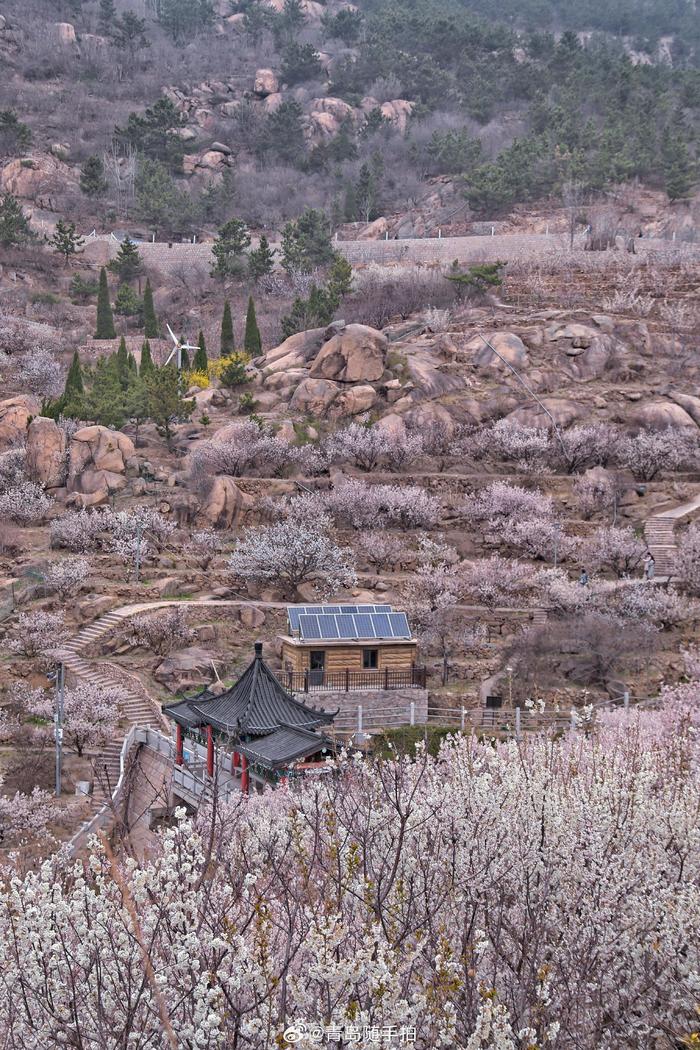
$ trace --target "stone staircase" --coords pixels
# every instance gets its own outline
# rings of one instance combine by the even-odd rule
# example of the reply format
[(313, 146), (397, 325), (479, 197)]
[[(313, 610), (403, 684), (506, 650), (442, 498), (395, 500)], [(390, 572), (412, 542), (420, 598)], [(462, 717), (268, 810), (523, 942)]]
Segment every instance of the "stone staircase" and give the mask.
[[(149, 698), (142, 686), (140, 690), (126, 681), (124, 672), (103, 660), (94, 662), (80, 655), (86, 647), (120, 626), (129, 615), (120, 610), (105, 615), (80, 630), (61, 650), (66, 670), (84, 681), (106, 688), (119, 687), (123, 695), (120, 705), (120, 711), (123, 721), (134, 725), (147, 726), (160, 730), (164, 727), (155, 702)], [(120, 728), (114, 738), (107, 743), (99, 757), (94, 762), (95, 778), (92, 800), (93, 807), (99, 809), (107, 802), (118, 781), (120, 773), (120, 759), (124, 733)]]
[(644, 528), (644, 537), (648, 547), (655, 561), (655, 575), (669, 577), (673, 572), (673, 565), (678, 549), (675, 539), (675, 530), (676, 518), (660, 513), (646, 520)]

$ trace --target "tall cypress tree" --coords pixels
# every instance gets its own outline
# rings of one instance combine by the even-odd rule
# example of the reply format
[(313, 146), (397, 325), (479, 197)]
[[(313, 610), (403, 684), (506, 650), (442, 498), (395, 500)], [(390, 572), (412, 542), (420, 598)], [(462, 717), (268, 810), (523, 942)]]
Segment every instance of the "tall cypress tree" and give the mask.
[(144, 334), (147, 339), (159, 337), (159, 325), (154, 306), (153, 295), (149, 279), (147, 279), (144, 293), (143, 302)]
[(135, 357), (133, 352), (129, 352), (127, 362), (129, 371), (132, 377), (138, 374), (138, 369)]
[(64, 395), (67, 401), (84, 393), (84, 385), (79, 354), (75, 349), (65, 384)]
[(97, 304), (97, 316), (96, 329), (94, 339), (112, 339), (116, 338), (116, 332), (114, 324), (112, 309), (110, 301), (106, 270), (102, 267), (100, 273)]
[(246, 318), (244, 341), (244, 350), (253, 357), (259, 356), (261, 352), (262, 346), (260, 332), (257, 323), (255, 305), (252, 296), (249, 296)]
[(129, 373), (128, 354), (125, 339), (122, 335), (116, 355), (116, 363), (117, 371), (122, 389), (127, 389), (129, 382)]
[(154, 371), (154, 365), (148, 340), (146, 339), (143, 344), (141, 352), (141, 357), (139, 373), (140, 378), (144, 379)]
[(200, 329), (198, 340), (198, 348), (195, 354), (193, 362), (193, 371), (208, 373), (208, 358), (205, 340), (203, 332)]
[(183, 347), (181, 350), (181, 371), (191, 371), (191, 365), (188, 351)]
[(225, 356), (233, 352), (235, 348), (230, 302), (227, 299), (224, 304), (224, 308), (221, 327), (221, 339), (220, 348), (221, 356)]

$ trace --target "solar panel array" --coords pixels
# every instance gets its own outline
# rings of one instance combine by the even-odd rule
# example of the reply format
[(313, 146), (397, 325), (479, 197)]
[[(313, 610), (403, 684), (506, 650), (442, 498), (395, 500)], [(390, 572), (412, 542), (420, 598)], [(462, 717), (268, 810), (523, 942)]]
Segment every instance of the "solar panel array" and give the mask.
[(405, 613), (394, 612), (390, 605), (342, 605), (329, 606), (301, 606), (287, 607), (290, 631), (294, 634), (298, 633), (301, 640), (410, 639), (411, 633)]

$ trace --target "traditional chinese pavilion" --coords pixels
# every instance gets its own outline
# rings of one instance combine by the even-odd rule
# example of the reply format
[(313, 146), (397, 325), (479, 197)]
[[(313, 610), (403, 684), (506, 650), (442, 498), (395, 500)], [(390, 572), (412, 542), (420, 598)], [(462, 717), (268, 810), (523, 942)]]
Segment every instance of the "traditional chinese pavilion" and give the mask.
[(206, 773), (213, 778), (215, 767), (215, 747), (230, 752), (232, 773), (240, 768), (242, 791), (249, 792), (251, 768), (257, 781), (274, 781), (300, 767), (323, 761), (334, 749), (333, 742), (316, 730), (331, 724), (337, 712), (328, 713), (302, 703), (282, 686), (262, 656), (262, 642), (255, 643), (255, 658), (236, 683), (229, 689), (217, 695), (208, 690), (164, 708), (164, 714), (174, 722), (176, 727), (176, 764), (184, 764), (184, 735), (206, 740)]

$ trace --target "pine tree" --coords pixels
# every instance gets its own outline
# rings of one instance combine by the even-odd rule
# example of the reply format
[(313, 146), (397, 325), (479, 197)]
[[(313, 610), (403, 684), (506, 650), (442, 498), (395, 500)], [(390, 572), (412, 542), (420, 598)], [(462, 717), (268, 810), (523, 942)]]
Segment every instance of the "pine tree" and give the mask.
[(193, 371), (208, 373), (208, 359), (205, 340), (203, 332), (200, 329), (198, 340), (198, 349), (195, 354), (193, 362)]
[(105, 426), (109, 426), (118, 429), (123, 426), (127, 418), (125, 406), (125, 392), (121, 384), (118, 369), (117, 354), (113, 354), (100, 360), (95, 369), (89, 391), (84, 397), (82, 412), (84, 418)]
[(132, 376), (125, 397), (125, 409), (127, 417), (132, 421), (135, 427), (134, 444), (138, 445), (140, 425), (149, 418), (149, 400), (147, 380), (139, 376)]
[(124, 240), (120, 245), (116, 258), (110, 263), (108, 268), (119, 276), (121, 282), (125, 282), (132, 279), (142, 272), (143, 268), (143, 263), (136, 245), (127, 235)]
[(248, 258), (248, 263), (250, 276), (256, 281), (263, 277), (273, 272), (274, 266), (274, 257), (277, 251), (270, 248), (269, 243), (265, 235), (261, 235), (258, 248), (251, 251)]
[(212, 246), (212, 253), (216, 261), (211, 271), (211, 276), (221, 277), (232, 276), (241, 276), (244, 271), (244, 255), (251, 242), (251, 238), (246, 224), (240, 219), (232, 218), (219, 229), (217, 237)]
[(105, 178), (104, 164), (98, 156), (91, 156), (86, 160), (81, 169), (80, 178), (80, 189), (87, 196), (93, 198), (103, 195), (108, 190), (108, 184)]
[(58, 253), (63, 255), (66, 265), (70, 258), (75, 255), (84, 243), (84, 239), (76, 233), (76, 224), (58, 219), (54, 233), (49, 242), (55, 249)]
[(183, 347), (180, 352), (180, 366), (182, 371), (191, 371), (191, 364), (188, 351)]
[(133, 352), (130, 351), (127, 358), (128, 368), (132, 378), (134, 375), (138, 376), (138, 368), (135, 356), (134, 356)]
[(249, 296), (246, 318), (244, 341), (244, 350), (253, 357), (259, 356), (261, 352), (262, 346), (260, 332), (257, 323), (255, 305), (252, 296)]
[(114, 0), (99, 0), (99, 29), (102, 34), (109, 36), (113, 28), (117, 17)]
[(151, 354), (150, 345), (147, 338), (142, 345), (140, 366), (139, 373), (140, 378), (145, 380), (147, 376), (153, 372), (155, 366), (154, 365)]
[(231, 311), (230, 304), (227, 299), (224, 304), (224, 309), (222, 318), (220, 344), (220, 351), (222, 357), (232, 353), (235, 347)]
[(106, 270), (102, 267), (100, 273), (97, 306), (97, 318), (96, 329), (94, 339), (112, 339), (116, 338), (116, 334), (109, 294)]
[(35, 238), (28, 221), (18, 200), (11, 193), (5, 193), (0, 200), (0, 245), (4, 247), (15, 247), (24, 245)]
[(180, 390), (180, 380), (176, 367), (171, 364), (153, 370), (146, 380), (146, 385), (148, 400), (148, 415), (156, 425), (158, 431), (170, 445), (173, 423), (189, 419), (195, 406), (195, 401), (183, 399)]
[(128, 354), (124, 335), (120, 340), (118, 349), (116, 355), (116, 366), (120, 384), (123, 390), (128, 389), (129, 379), (129, 373)]
[(144, 293), (143, 302), (144, 335), (147, 339), (159, 337), (159, 326), (154, 306), (153, 295), (149, 279), (147, 279)]

